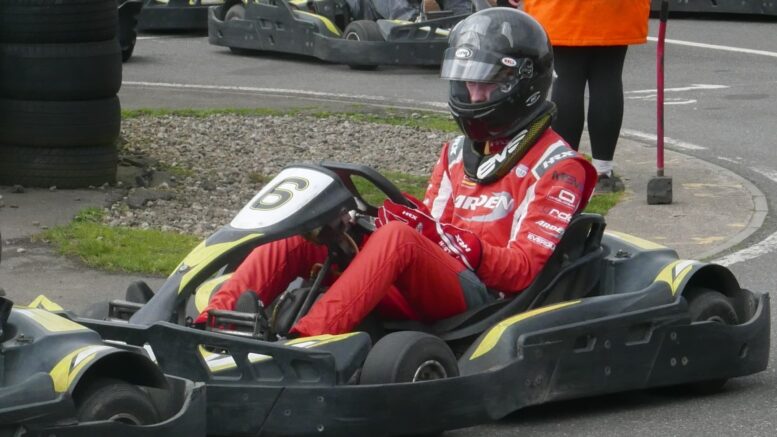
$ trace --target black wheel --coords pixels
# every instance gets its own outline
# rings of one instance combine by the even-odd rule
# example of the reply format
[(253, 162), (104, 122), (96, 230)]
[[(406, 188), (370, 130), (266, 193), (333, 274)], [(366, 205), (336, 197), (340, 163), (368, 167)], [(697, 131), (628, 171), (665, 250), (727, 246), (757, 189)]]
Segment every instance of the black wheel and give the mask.
[(74, 396), (77, 419), (82, 422), (109, 420), (135, 425), (148, 425), (160, 422), (159, 414), (149, 396), (138, 387), (117, 379), (109, 378), (97, 378), (82, 388), (78, 388)]
[[(737, 325), (739, 322), (737, 314), (730, 300), (720, 292), (700, 287), (691, 288), (687, 293), (689, 302), (689, 310), (692, 322), (699, 322), (706, 321), (731, 325)], [(688, 384), (687, 388), (694, 392), (701, 394), (711, 394), (720, 391), (728, 380), (726, 378), (718, 379)]]
[(423, 381), (441, 379), (459, 376), (457, 361), (452, 351), (444, 341), (433, 335), (415, 331), (402, 331), (390, 334), (378, 341), (369, 353), (361, 371), (360, 384), (379, 384)]
[(120, 0), (119, 5), (118, 20), (119, 18), (118, 33), (119, 44), (121, 48), (122, 62), (128, 61), (132, 55), (137, 41), (137, 29), (138, 17), (142, 8), (142, 2), (125, 1), (123, 2)]
[[(384, 39), (381, 33), (378, 25), (375, 21), (367, 20), (355, 20), (348, 24), (345, 29), (342, 37), (347, 40), (362, 41), (383, 41)], [(362, 64), (349, 64), (349, 68), (356, 70), (363, 70), (367, 71), (376, 69), (378, 65)]]
[(238, 3), (231, 6), (228, 10), (225, 15), (224, 21), (229, 21), (239, 19), (245, 19), (245, 8), (242, 3)]
[[(226, 22), (241, 19), (239, 20), (245, 19), (245, 8), (242, 3), (238, 3), (231, 6), (227, 11), (225, 15), (224, 20)], [(252, 53), (252, 51), (248, 49), (241, 48), (235, 47), (229, 47), (231, 52), (235, 54), (242, 55), (247, 55)]]
[(121, 47), (121, 56), (122, 62), (128, 61), (131, 57), (135, 47), (137, 35), (133, 35), (129, 41), (122, 42)]
[(111, 40), (116, 36), (118, 16), (117, 4), (116, 0), (1, 0), (0, 5), (0, 41), (22, 43), (64, 43), (87, 42)]
[(112, 144), (107, 146), (74, 148), (52, 148), (13, 146), (0, 144), (0, 185), (19, 185), (31, 187), (85, 188), (91, 186), (99, 186), (105, 183), (114, 183), (115, 179), (118, 157), (116, 146)]
[(102, 99), (115, 96), (120, 89), (122, 77), (121, 52), (118, 41), (114, 40), (99, 42), (63, 44), (0, 44), (0, 75), (3, 79), (0, 83), (0, 97), (12, 99), (58, 101)]
[(0, 144), (11, 144), (21, 146), (44, 147), (85, 147), (112, 144), (117, 140), (120, 132), (121, 115), (119, 99), (115, 96), (110, 98), (80, 101), (45, 101), (0, 99)]
[(731, 325), (735, 325), (739, 323), (737, 314), (730, 300), (720, 292), (701, 288), (691, 290), (689, 302), (689, 311), (693, 322), (709, 321)]

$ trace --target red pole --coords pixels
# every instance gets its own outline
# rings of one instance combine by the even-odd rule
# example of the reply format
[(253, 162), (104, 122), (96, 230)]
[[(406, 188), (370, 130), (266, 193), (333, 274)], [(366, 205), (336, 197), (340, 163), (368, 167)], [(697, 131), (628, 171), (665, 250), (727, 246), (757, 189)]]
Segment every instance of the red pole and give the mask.
[(664, 176), (664, 54), (666, 26), (668, 15), (668, 0), (663, 0), (661, 6), (657, 52), (657, 176)]

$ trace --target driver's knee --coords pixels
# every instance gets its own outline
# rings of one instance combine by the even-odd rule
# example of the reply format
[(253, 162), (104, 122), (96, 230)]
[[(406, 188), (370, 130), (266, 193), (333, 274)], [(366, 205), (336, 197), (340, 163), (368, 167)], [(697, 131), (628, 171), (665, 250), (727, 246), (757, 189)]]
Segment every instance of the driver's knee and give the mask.
[(403, 222), (397, 221), (393, 221), (382, 226), (373, 233), (367, 242), (368, 245), (373, 244), (377, 244), (384, 248), (396, 250), (409, 243), (413, 243), (425, 238), (415, 229)]

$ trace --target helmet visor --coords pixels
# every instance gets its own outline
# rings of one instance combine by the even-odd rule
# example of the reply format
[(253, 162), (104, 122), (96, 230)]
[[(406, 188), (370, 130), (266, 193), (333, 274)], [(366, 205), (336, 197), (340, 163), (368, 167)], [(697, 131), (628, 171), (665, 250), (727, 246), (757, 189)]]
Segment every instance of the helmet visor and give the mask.
[[(493, 102), (500, 99), (514, 91), (520, 79), (531, 76), (531, 60), (526, 58), (516, 59), (490, 52), (463, 47), (446, 49), (441, 71), (441, 77), (451, 81), (451, 89), (452, 97), (463, 103), (484, 103)], [(495, 85), (488, 88), (487, 84)]]
[[(465, 81), (495, 83), (500, 82), (504, 77), (506, 67), (498, 56), (492, 53), (460, 47), (461, 48), (450, 48), (446, 49), (441, 71), (441, 76), (443, 79)], [(510, 59), (514, 62), (517, 62), (511, 58), (504, 58)], [(504, 62), (512, 62), (508, 60)]]

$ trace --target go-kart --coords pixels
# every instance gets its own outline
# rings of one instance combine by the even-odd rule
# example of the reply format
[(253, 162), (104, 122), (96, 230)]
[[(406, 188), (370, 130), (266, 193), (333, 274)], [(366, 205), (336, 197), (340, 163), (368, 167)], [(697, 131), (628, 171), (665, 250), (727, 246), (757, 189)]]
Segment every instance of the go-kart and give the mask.
[[(326, 435), (391, 435), (434, 432), (487, 422), (527, 406), (556, 400), (678, 384), (699, 390), (716, 390), (728, 379), (765, 370), (769, 353), (769, 296), (742, 289), (731, 272), (720, 265), (679, 259), (674, 250), (624, 234), (604, 231), (604, 218), (595, 214), (576, 214), (544, 269), (527, 289), (513, 297), (506, 297), (433, 324), (369, 317), (356, 333), (287, 339), (290, 328), (326, 290), (321, 286), (332, 262), (343, 267), (357, 250), (358, 237), (373, 230), (376, 209), (356, 188), (367, 180), (394, 201), (409, 204), (397, 188), (369, 167), (329, 162), (289, 165), (267, 184), (231, 221), (193, 250), (155, 293), (142, 282), (129, 287), (126, 300), (110, 302), (109, 320), (79, 320), (105, 338), (151, 349), (164, 373), (207, 383), (207, 422), (209, 434)], [(192, 320), (252, 249), (260, 245), (293, 235), (302, 235), (329, 247), (329, 257), (317, 274), (285, 292), (265, 308), (249, 292), (240, 297), (235, 311), (212, 310), (206, 330), (193, 328)]]
[[(346, 0), (261, 0), (245, 2), (238, 0), (227, 0), (223, 5), (211, 8), (208, 14), (208, 31), (210, 44), (229, 47), (235, 53), (249, 53), (253, 51), (271, 51), (310, 56), (329, 62), (349, 65), (353, 69), (370, 70), (382, 65), (436, 66), (441, 64), (444, 51), (447, 47), (449, 30), (468, 14), (453, 15), (443, 11), (424, 13), (415, 22), (383, 19), (379, 16), (375, 7), (370, 7), (372, 0), (361, 0), (360, 12), (356, 15)], [(485, 1), (475, 0), (474, 5), (478, 8), (489, 7)]]
[(203, 31), (207, 29), (207, 13), (210, 6), (221, 4), (224, 0), (144, 0), (144, 6), (139, 19), (138, 29), (146, 31)]
[(204, 435), (205, 391), (204, 385), (173, 376), (165, 376), (142, 348), (106, 343), (93, 330), (41, 308), (56, 305), (41, 296), (29, 307), (15, 307), (9, 299), (0, 295), (0, 436), (77, 436), (92, 435), (135, 436)]

